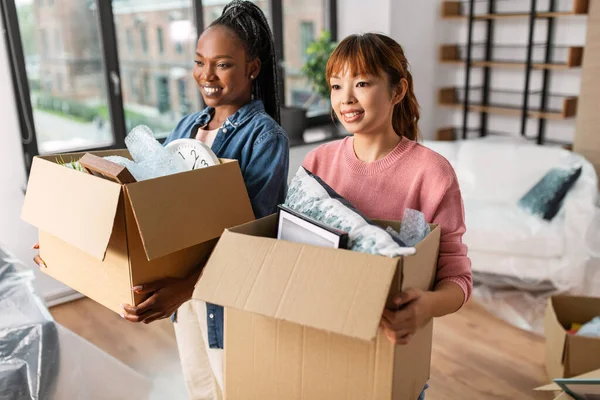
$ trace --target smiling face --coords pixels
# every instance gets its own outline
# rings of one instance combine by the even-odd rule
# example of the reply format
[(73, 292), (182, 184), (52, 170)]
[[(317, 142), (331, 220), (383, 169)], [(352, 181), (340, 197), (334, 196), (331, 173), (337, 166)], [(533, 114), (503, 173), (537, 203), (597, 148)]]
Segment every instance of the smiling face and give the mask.
[(228, 28), (221, 26), (215, 26), (206, 30), (200, 37), (197, 44), (195, 63), (193, 74), (195, 80), (207, 105), (212, 107), (227, 106), (241, 106), (247, 103), (251, 97), (252, 82), (257, 76), (260, 70), (260, 63), (258, 59), (248, 60), (246, 52), (240, 39)]
[(342, 123), (345, 129), (354, 134), (363, 134), (383, 132), (391, 125), (394, 107), (398, 102), (395, 90), (391, 91), (387, 77), (368, 74), (353, 74), (349, 68), (343, 68), (341, 72), (331, 77), (329, 82), (331, 87), (331, 105), (337, 117)]

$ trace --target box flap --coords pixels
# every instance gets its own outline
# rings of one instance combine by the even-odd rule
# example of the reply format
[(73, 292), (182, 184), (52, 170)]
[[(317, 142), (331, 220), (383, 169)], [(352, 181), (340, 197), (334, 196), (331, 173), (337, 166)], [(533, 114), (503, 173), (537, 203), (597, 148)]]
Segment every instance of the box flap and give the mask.
[[(399, 260), (350, 251), (318, 247), (268, 238), (245, 235), (227, 230), (220, 239), (197, 284), (193, 297), (209, 302), (270, 317), (365, 340), (372, 340), (376, 335), (381, 316)], [(277, 215), (273, 215), (257, 222), (257, 226), (266, 219), (275, 225), (277, 221)]]
[(577, 375), (600, 368), (600, 338), (596, 337), (591, 337), (570, 335), (568, 342), (568, 356), (566, 362), (569, 376)]
[(239, 225), (254, 219), (254, 215), (237, 161), (223, 160), (222, 164), (215, 166), (126, 185), (125, 189), (129, 198), (148, 260), (152, 260), (215, 238), (219, 237), (225, 228)]
[[(598, 369), (593, 371), (579, 375), (580, 376), (573, 377), (573, 379), (600, 379), (600, 369)], [(539, 387), (534, 390), (538, 391), (560, 391), (562, 390), (556, 383), (553, 383)]]
[(122, 187), (118, 184), (71, 169), (39, 157), (35, 157), (31, 169), (24, 204), (22, 209), (21, 218), (39, 229), (48, 233), (60, 239), (98, 259), (103, 260), (112, 232), (116, 213)]
[(554, 298), (549, 298), (544, 318), (544, 333), (546, 340), (545, 352), (546, 364), (546, 370), (550, 378), (562, 377), (564, 373), (564, 361), (567, 343), (566, 344), (567, 333), (559, 320), (554, 307)]

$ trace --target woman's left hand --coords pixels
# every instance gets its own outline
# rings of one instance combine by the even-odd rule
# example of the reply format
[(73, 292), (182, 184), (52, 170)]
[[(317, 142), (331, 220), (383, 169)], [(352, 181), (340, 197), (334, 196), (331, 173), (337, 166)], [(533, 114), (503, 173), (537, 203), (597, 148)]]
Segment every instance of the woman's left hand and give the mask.
[(386, 335), (393, 344), (401, 345), (405, 345), (409, 343), (416, 331), (426, 324), (432, 317), (431, 293), (422, 291), (415, 289), (408, 289), (395, 297), (393, 303), (399, 307), (397, 311), (388, 309), (384, 310), (381, 324), (384, 329)]
[(140, 294), (152, 293), (152, 295), (136, 307), (126, 304), (122, 305), (124, 312), (121, 316), (125, 319), (132, 322), (143, 322), (147, 324), (156, 320), (170, 317), (180, 306), (191, 298), (196, 281), (189, 278), (168, 278), (149, 283), (132, 288), (134, 292)]

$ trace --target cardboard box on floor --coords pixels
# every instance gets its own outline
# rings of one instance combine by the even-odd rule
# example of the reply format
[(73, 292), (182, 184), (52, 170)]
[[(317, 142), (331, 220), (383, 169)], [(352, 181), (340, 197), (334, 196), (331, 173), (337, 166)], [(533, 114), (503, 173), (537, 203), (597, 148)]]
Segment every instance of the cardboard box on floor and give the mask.
[[(535, 389), (536, 391), (549, 392), (554, 392), (558, 394), (553, 400), (573, 400), (572, 396), (571, 396), (563, 391), (560, 386), (555, 383), (552, 383)], [(579, 375), (572, 378), (581, 379), (589, 379), (600, 380), (600, 369), (594, 371)]]
[[(124, 185), (56, 164), (57, 156), (34, 157), (21, 218), (39, 229), (40, 255), (48, 267), (42, 271), (114, 311), (121, 312), (120, 303), (138, 305), (144, 296), (132, 293), (133, 286), (168, 277), (183, 277), (208, 256), (225, 228), (237, 225), (253, 220), (254, 216), (237, 161), (222, 160), (222, 164), (202, 169)], [(127, 150), (91, 152), (97, 156), (118, 155), (129, 157)], [(84, 153), (61, 155), (67, 162), (79, 159)]]
[[(392, 258), (276, 240), (277, 214), (225, 231), (214, 250), (195, 289), (193, 297), (226, 307), (225, 322), (224, 389), (227, 400), (334, 399), (416, 399), (429, 378), (433, 323), (429, 323), (415, 335), (408, 346), (393, 346), (378, 327), (382, 313), (394, 295), (409, 287), (426, 290), (431, 288), (435, 279), (440, 233), (438, 226), (432, 226), (432, 231), (417, 247), (417, 255)], [(399, 222), (379, 221), (381, 225), (399, 228)]]
[(600, 368), (600, 338), (571, 335), (567, 331), (572, 323), (585, 323), (600, 315), (600, 298), (564, 296), (554, 296), (550, 298), (545, 315), (544, 328), (546, 340), (546, 370), (550, 379), (561, 378), (570, 378)]

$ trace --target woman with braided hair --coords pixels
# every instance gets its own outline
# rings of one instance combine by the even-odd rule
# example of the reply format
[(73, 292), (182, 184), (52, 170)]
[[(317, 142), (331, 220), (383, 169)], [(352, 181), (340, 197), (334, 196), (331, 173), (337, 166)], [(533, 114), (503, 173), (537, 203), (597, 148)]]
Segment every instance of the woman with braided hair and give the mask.
[[(248, 1), (234, 0), (225, 7), (221, 16), (202, 33), (197, 43), (193, 76), (207, 106), (203, 111), (183, 117), (164, 144), (180, 138), (196, 138), (211, 146), (218, 157), (238, 160), (256, 219), (275, 213), (278, 205), (284, 202), (287, 188), (289, 149), (287, 136), (279, 124), (279, 84), (277, 72), (277, 58), (272, 34), (265, 16), (258, 6)], [(190, 298), (203, 268), (201, 264), (192, 275), (183, 279), (170, 278), (132, 288), (135, 292), (151, 294), (148, 299), (135, 308), (124, 304), (122, 317), (133, 322), (147, 323), (173, 315), (174, 323), (185, 381), (191, 399), (218, 399), (222, 398), (223, 354), (223, 308)]]

